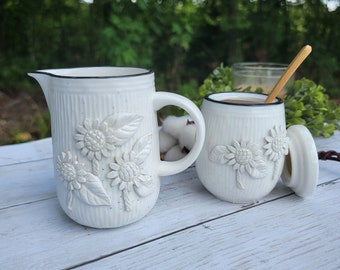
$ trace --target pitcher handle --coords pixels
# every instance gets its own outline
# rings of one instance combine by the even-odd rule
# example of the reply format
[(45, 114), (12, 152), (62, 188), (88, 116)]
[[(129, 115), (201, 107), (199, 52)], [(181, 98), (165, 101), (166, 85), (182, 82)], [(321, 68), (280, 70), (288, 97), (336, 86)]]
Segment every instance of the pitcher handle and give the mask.
[(205, 124), (204, 119), (200, 111), (194, 103), (188, 99), (180, 95), (172, 93), (166, 92), (156, 92), (154, 100), (154, 109), (157, 111), (165, 106), (170, 105), (178, 106), (183, 109), (188, 113), (195, 123), (196, 127), (196, 138), (195, 143), (193, 147), (187, 155), (181, 159), (176, 161), (160, 161), (158, 169), (158, 175), (163, 176), (175, 174), (184, 170), (194, 163), (200, 153), (201, 149), (202, 149), (205, 137)]

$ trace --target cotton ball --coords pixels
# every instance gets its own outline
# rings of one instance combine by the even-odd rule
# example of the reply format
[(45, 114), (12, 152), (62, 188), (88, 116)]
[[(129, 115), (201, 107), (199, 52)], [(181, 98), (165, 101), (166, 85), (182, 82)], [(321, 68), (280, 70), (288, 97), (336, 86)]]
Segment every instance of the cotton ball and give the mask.
[(165, 132), (163, 128), (162, 127), (159, 131), (159, 142), (160, 152), (163, 153), (167, 152), (170, 148), (178, 143), (176, 139), (172, 136), (169, 134)]
[(195, 124), (187, 124), (181, 131), (181, 132), (178, 139), (180, 147), (183, 149), (184, 147), (188, 150), (190, 151), (192, 148), (195, 142), (196, 131), (196, 127)]
[(180, 146), (179, 145), (175, 145), (166, 153), (164, 157), (164, 161), (175, 161), (180, 159), (183, 158), (186, 154), (182, 152), (182, 150)]
[(190, 116), (187, 115), (187, 116), (178, 117), (174, 116), (168, 116), (168, 117), (164, 119), (163, 124), (162, 126), (165, 132), (168, 133), (174, 137), (178, 139), (181, 131), (187, 124), (187, 122), (191, 120)]

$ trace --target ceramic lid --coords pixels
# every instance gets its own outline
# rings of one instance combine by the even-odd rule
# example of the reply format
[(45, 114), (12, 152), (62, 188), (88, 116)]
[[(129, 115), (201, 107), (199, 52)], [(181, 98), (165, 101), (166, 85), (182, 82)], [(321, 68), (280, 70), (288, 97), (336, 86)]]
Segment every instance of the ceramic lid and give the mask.
[(287, 128), (287, 135), (289, 138), (289, 153), (286, 157), (284, 166), (281, 178), (284, 184), (292, 189), (298, 196), (305, 197), (311, 195), (315, 191), (319, 176), (319, 171), (318, 156), (315, 144), (312, 135), (306, 127), (301, 125), (295, 125)]

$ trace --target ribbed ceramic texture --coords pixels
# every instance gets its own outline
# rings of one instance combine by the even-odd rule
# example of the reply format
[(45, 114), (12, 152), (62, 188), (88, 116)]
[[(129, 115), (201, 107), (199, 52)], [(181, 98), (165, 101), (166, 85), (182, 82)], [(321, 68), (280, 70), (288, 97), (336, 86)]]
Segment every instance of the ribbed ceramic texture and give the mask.
[[(47, 95), (51, 116), (55, 171), (58, 199), (63, 209), (72, 219), (84, 225), (99, 228), (116, 227), (136, 221), (148, 213), (154, 205), (159, 193), (159, 179), (153, 167), (158, 157), (158, 137), (156, 115), (153, 109), (154, 80), (153, 73), (141, 76), (118, 78), (102, 78), (80, 79), (52, 77), (50, 91)], [(88, 154), (95, 145), (86, 145), (81, 148), (77, 147), (77, 143), (83, 142), (90, 131), (97, 130), (102, 135), (110, 136), (110, 132), (104, 132), (121, 129), (119, 143), (108, 139), (110, 148), (108, 157), (99, 151), (98, 157), (89, 157)], [(77, 167), (75, 163), (84, 165), (78, 168), (79, 182), (81, 186), (82, 193), (80, 196), (75, 182), (72, 188), (62, 173), (70, 166)], [(119, 173), (124, 165), (127, 174), (143, 174), (134, 182), (124, 183), (124, 179), (119, 179)], [(132, 148), (140, 142), (134, 151), (143, 156), (138, 161), (131, 156)], [(109, 163), (116, 163), (116, 157), (123, 161), (112, 169)], [(116, 170), (110, 178), (107, 174)], [(84, 175), (83, 171), (95, 176)], [(141, 186), (137, 193), (136, 189), (137, 185)], [(84, 178), (87, 183), (80, 183)], [(93, 180), (93, 184), (85, 185)], [(83, 130), (78, 130), (80, 125)], [(65, 169), (60, 169), (63, 165)], [(143, 193), (141, 197), (138, 193)]]
[[(206, 126), (206, 139), (202, 150), (196, 162), (196, 166), (199, 178), (204, 186), (213, 194), (220, 199), (236, 203), (253, 202), (269, 193), (274, 188), (281, 173), (284, 161), (284, 156), (288, 150), (288, 140), (285, 135), (285, 122), (284, 107), (283, 103), (273, 105), (247, 106), (231, 105), (226, 103), (222, 104), (205, 99), (202, 105), (202, 113), (204, 117)], [(227, 98), (228, 94), (215, 94), (215, 98), (222, 100)], [(230, 95), (243, 95), (246, 100), (248, 94), (251, 99), (252, 94), (239, 93), (241, 94), (229, 94)], [(266, 96), (258, 96), (264, 100)], [(275, 150), (279, 152), (275, 156)]]
[[(194, 103), (182, 96), (173, 93), (155, 92), (154, 81), (154, 73), (141, 68), (125, 67), (89, 67), (84, 68), (41, 70), (29, 74), (39, 82), (44, 92), (51, 115), (55, 176), (58, 198), (61, 206), (69, 217), (81, 224), (98, 228), (111, 228), (126, 225), (139, 220), (151, 210), (157, 199), (160, 189), (159, 176), (174, 174), (186, 169), (195, 161), (201, 150), (204, 142), (205, 129), (203, 116)], [(168, 162), (160, 160), (157, 118), (156, 111), (167, 105), (172, 105), (180, 107), (189, 113), (196, 125), (196, 142), (188, 155), (178, 161)]]

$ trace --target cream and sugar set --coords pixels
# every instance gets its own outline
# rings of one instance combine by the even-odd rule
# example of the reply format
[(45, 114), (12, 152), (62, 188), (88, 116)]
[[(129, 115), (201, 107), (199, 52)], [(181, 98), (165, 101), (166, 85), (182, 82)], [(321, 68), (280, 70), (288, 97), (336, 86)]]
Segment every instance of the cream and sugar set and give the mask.
[[(293, 126), (286, 130), (284, 104), (279, 98), (272, 103), (264, 104), (267, 95), (239, 92), (217, 93), (206, 96), (200, 111), (188, 98), (172, 93), (155, 91), (154, 73), (146, 69), (127, 67), (90, 67), (82, 68), (39, 70), (28, 74), (37, 80), (43, 90), (51, 115), (53, 151), (56, 187), (59, 202), (62, 208), (71, 219), (83, 225), (98, 228), (113, 228), (129, 224), (142, 218), (155, 206), (160, 190), (160, 176), (175, 174), (186, 169), (196, 161), (196, 169), (200, 180), (207, 190), (220, 199), (235, 203), (253, 202), (270, 193), (280, 178), (300, 196), (308, 196), (314, 191), (318, 177), (318, 160), (313, 138), (304, 126)], [(190, 116), (190, 123), (194, 122), (194, 129), (190, 128), (190, 133), (195, 132), (195, 141), (191, 143), (189, 153), (174, 161), (160, 160), (159, 128), (157, 121), (157, 111), (167, 105), (173, 105), (184, 109)]]

